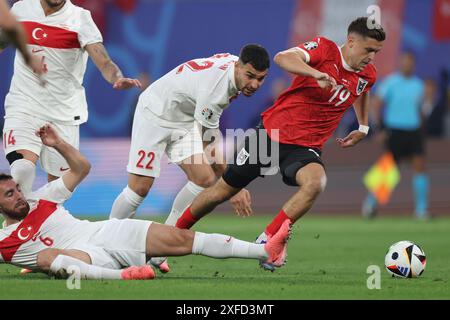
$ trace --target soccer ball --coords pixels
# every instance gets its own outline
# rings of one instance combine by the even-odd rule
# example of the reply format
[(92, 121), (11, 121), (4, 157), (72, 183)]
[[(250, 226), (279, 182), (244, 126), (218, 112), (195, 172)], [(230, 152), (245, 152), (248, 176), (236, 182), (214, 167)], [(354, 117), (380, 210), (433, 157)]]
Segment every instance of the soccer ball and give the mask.
[(410, 241), (401, 241), (391, 245), (385, 257), (385, 266), (387, 270), (393, 277), (406, 278), (415, 278), (421, 276), (426, 266), (426, 257), (424, 251), (416, 244)]

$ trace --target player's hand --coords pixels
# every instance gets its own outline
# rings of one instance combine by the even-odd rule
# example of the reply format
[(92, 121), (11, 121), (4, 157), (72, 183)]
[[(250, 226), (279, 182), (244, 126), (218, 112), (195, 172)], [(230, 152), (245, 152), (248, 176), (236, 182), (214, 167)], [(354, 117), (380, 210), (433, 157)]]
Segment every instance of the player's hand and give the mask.
[(142, 88), (142, 84), (141, 83), (138, 79), (124, 78), (120, 78), (113, 84), (113, 88), (119, 90), (129, 89), (134, 87), (141, 88)]
[(336, 140), (340, 147), (345, 148), (351, 147), (355, 145), (360, 141), (366, 137), (366, 134), (360, 131), (356, 130), (355, 130), (351, 132), (344, 138), (337, 138)]
[(337, 85), (336, 80), (328, 74), (320, 72), (317, 72), (317, 73), (314, 77), (317, 81), (319, 85), (322, 89), (331, 89), (331, 91), (334, 91), (336, 89)]
[(51, 125), (47, 124), (46, 124), (36, 131), (36, 135), (41, 138), (42, 143), (47, 146), (52, 147), (53, 147), (63, 142), (59, 135), (56, 131)]
[(230, 203), (231, 203), (234, 209), (236, 214), (240, 216), (249, 216), (252, 214), (251, 201), (251, 197), (249, 191), (246, 189), (242, 189), (242, 190), (230, 199)]

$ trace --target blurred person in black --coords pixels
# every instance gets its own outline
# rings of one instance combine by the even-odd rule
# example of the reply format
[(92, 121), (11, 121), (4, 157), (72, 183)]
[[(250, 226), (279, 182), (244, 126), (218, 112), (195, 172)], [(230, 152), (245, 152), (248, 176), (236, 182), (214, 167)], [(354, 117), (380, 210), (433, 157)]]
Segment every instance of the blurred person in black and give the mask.
[(422, 111), (426, 118), (425, 122), (426, 126), (426, 133), (429, 137), (442, 138), (446, 134), (445, 121), (446, 115), (448, 111), (449, 105), (448, 89), (449, 83), (449, 71), (444, 69), (441, 72), (438, 83), (431, 79), (427, 79), (425, 82), (424, 96), (424, 100), (422, 108)]

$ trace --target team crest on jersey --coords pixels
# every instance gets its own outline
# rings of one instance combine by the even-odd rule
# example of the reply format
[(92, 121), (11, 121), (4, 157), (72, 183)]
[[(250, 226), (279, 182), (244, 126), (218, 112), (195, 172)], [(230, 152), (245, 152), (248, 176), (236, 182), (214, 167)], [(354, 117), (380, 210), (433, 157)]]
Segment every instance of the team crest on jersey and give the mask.
[(205, 120), (209, 120), (211, 119), (213, 115), (213, 111), (212, 110), (208, 108), (204, 108), (202, 111), (202, 114)]
[(309, 51), (316, 49), (318, 47), (318, 43), (313, 41), (309, 41), (311, 42), (305, 42), (304, 45), (305, 49)]
[(368, 83), (369, 82), (361, 78), (359, 78), (356, 91), (357, 95), (359, 95), (363, 92), (366, 87)]

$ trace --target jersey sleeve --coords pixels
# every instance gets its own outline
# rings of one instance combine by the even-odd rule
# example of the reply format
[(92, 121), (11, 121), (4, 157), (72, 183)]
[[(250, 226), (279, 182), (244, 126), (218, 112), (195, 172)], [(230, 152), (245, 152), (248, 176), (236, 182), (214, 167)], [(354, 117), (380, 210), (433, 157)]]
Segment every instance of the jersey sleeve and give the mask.
[(219, 124), (220, 118), (223, 112), (222, 108), (216, 104), (210, 102), (206, 99), (198, 99), (196, 105), (194, 117), (196, 121), (197, 121), (204, 127), (212, 129), (218, 128)]
[(312, 41), (308, 41), (302, 44), (299, 44), (296, 48), (303, 52), (306, 58), (306, 63), (312, 66), (319, 64), (326, 56), (328, 51), (329, 45), (329, 40), (322, 37), (315, 37)]
[(71, 197), (72, 193), (65, 185), (63, 180), (61, 177), (49, 183), (48, 183), (36, 191), (32, 193), (32, 198), (45, 200), (56, 203), (63, 203)]
[(90, 11), (84, 10), (81, 15), (81, 25), (80, 30), (78, 35), (78, 39), (82, 48), (83, 48), (87, 45), (95, 43), (103, 42), (103, 38), (98, 28), (93, 20)]

